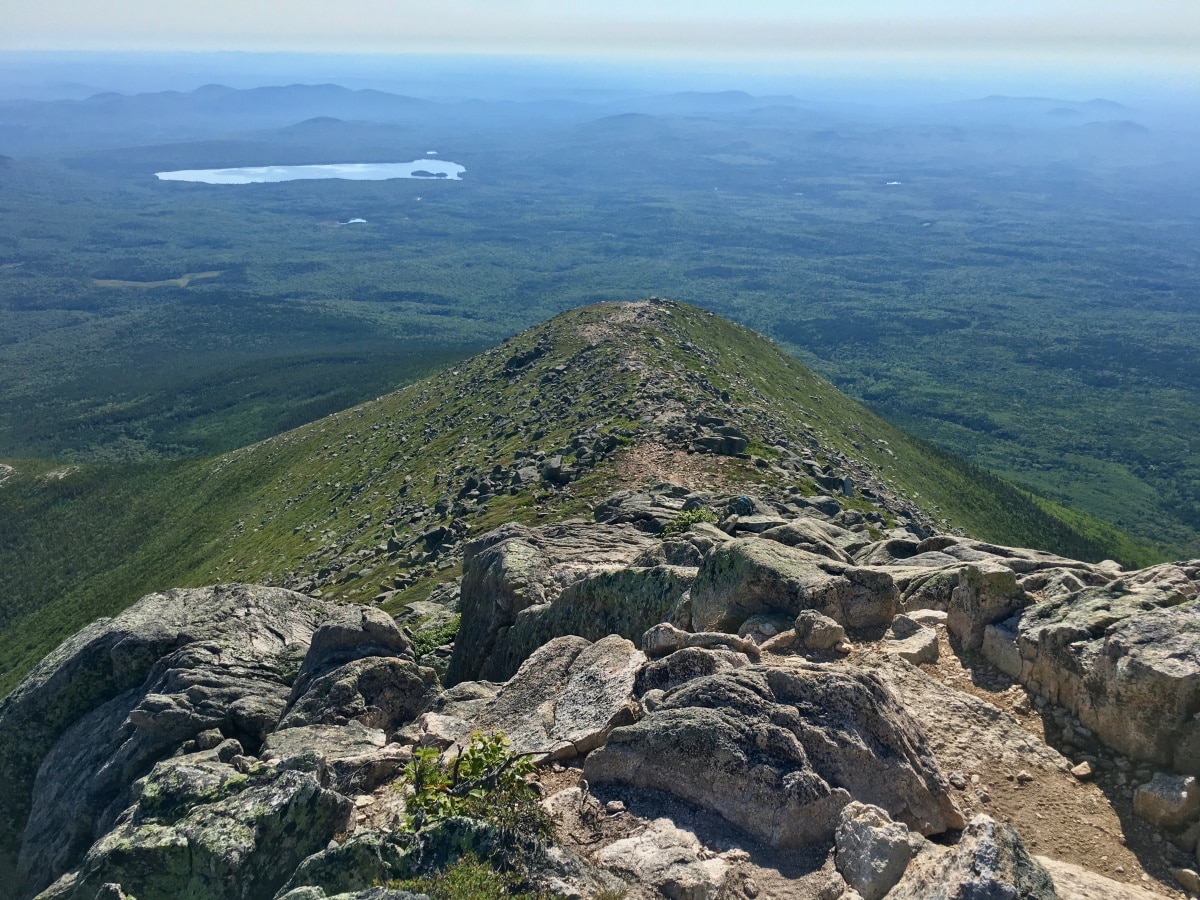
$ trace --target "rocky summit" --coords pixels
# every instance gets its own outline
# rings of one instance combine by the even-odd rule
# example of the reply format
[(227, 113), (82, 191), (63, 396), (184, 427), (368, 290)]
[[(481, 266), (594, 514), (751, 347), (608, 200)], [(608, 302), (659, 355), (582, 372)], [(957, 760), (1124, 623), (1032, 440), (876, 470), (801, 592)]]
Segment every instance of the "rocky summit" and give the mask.
[[(523, 895), (691, 899), (1178, 898), (1200, 893), (1200, 560), (1137, 567), (1097, 556), (1094, 543), (1013, 491), (900, 436), (791, 363), (761, 351), (768, 342), (683, 304), (646, 301), (589, 308), (565, 316), (394, 400), (426, 411), (388, 422), (367, 407), (345, 414), (366, 454), (392, 441), (391, 461), (336, 489), (349, 506), (313, 525), (319, 548), (277, 559), (264, 582), (176, 588), (167, 585), (66, 638), (0, 702), (0, 893), (14, 898), (302, 900)], [(211, 474), (317, 439), (328, 461), (354, 449), (326, 420), (224, 459)], [(501, 757), (476, 770), (481, 735), (504, 734)], [(492, 873), (469, 891), (445, 879), (470, 864)], [(1053, 538), (1043, 550), (1008, 545), (1011, 533)], [(237, 559), (237, 542), (218, 541), (222, 560)], [(295, 481), (280, 488), (303, 507)]]

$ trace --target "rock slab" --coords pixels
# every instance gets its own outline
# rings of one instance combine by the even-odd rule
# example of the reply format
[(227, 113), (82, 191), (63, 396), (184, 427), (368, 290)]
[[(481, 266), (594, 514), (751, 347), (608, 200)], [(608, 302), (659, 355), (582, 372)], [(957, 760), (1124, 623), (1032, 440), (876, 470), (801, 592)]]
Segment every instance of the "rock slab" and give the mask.
[(606, 783), (661, 790), (708, 809), (777, 847), (795, 847), (832, 837), (842, 808), (855, 798), (878, 806), (923, 835), (963, 826), (963, 820), (921, 732), (875, 675), (809, 664), (785, 669), (757, 665), (728, 670), (687, 682), (665, 694), (645, 719), (613, 731), (607, 743), (587, 758), (584, 775), (594, 784)]

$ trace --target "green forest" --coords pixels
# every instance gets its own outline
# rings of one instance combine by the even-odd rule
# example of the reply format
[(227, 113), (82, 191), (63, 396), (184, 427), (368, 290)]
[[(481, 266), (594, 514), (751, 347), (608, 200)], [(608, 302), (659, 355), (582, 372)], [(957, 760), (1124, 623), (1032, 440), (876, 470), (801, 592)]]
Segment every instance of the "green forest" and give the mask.
[[(1052, 502), (1093, 514), (1174, 557), (1200, 555), (1200, 271), (1195, 252), (1200, 231), (1197, 162), (1170, 138), (1117, 122), (1046, 124), (1044, 108), (1001, 123), (965, 107), (952, 123), (883, 122), (777, 104), (745, 104), (726, 112), (671, 110), (529, 118), (510, 128), (496, 111), (413, 114), (410, 122), (351, 122), (330, 118), (180, 143), (68, 140), (9, 158), (0, 173), (0, 457), (119, 464), (193, 458), (255, 442), (435, 371), (563, 310), (601, 300), (663, 295), (698, 304), (761, 331), (889, 421)], [(430, 148), (467, 168), (463, 180), (315, 181), (243, 186), (159, 182), (154, 172), (184, 168), (415, 159)]]

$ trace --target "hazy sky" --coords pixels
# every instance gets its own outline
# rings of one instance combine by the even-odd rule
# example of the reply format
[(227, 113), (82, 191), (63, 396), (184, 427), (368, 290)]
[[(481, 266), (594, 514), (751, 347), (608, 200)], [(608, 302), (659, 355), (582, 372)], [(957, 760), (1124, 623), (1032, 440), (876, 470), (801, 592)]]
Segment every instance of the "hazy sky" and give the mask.
[(397, 52), (548, 53), (650, 57), (751, 57), (782, 60), (846, 56), (1009, 59), (1018, 61), (1140, 65), (1168, 69), (1200, 67), (1200, 0), (909, 0), (527, 0), (129, 0), (0, 0), (0, 49), (272, 50)]

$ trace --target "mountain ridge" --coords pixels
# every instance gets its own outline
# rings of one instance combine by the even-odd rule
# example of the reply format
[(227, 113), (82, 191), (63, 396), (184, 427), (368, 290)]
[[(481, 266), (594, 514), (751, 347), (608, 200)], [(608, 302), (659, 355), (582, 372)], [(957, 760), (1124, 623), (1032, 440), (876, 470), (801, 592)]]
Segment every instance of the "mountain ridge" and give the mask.
[[(0, 688), (6, 689), (59, 640), (98, 615), (112, 615), (149, 590), (250, 580), (400, 610), (458, 572), (464, 540), (504, 521), (542, 522), (591, 513), (592, 503), (631, 481), (640, 482), (658, 466), (662, 481), (689, 469), (696, 477), (768, 491), (839, 495), (841, 505), (876, 515), (875, 529), (911, 524), (928, 531), (958, 529), (999, 543), (1045, 547), (1071, 557), (1148, 562), (1143, 549), (1107, 526), (1054, 508), (986, 473), (913, 440), (846, 397), (760, 335), (694, 306), (656, 299), (579, 308), (554, 318), (436, 376), (281, 435), (214, 458), (146, 467), (69, 469), (17, 461), (0, 501), (9, 507), (0, 531), (7, 573), (43, 566), (62, 573), (29, 590), (10, 580), (3, 588)], [(40, 542), (76, 567), (64, 566), (30, 548)]]

